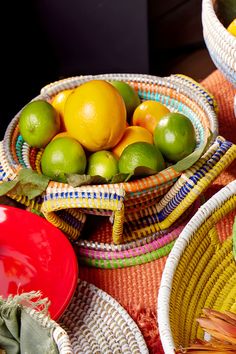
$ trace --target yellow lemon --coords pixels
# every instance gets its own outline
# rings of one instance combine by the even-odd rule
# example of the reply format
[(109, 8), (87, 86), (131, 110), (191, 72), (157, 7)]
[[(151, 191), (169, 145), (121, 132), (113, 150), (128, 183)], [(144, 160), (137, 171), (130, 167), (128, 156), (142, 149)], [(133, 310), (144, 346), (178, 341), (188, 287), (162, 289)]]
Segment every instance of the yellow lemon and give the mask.
[(234, 36), (236, 36), (236, 17), (229, 25), (227, 28), (228, 32), (232, 34)]
[(124, 101), (118, 90), (109, 83), (104, 80), (91, 80), (77, 87), (69, 96), (65, 103), (64, 116), (65, 127), (69, 134), (79, 141), (88, 151), (108, 150), (116, 145), (123, 136), (126, 126), (126, 109)]

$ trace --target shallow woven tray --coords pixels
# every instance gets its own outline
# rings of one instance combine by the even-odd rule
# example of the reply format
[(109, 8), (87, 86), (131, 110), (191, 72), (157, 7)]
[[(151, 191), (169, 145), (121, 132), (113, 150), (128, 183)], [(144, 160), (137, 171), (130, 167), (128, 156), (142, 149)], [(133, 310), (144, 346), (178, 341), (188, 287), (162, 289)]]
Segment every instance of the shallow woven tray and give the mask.
[(202, 0), (202, 17), (203, 33), (204, 39), (210, 55), (213, 61), (216, 66), (225, 76), (228, 80), (236, 86), (236, 38), (228, 32), (226, 28), (222, 24), (217, 16), (214, 5), (215, 1), (211, 0)]
[[(91, 79), (124, 80), (134, 87), (142, 100), (149, 99), (160, 101), (174, 111), (179, 111), (189, 116), (195, 127), (199, 146), (205, 145), (209, 128), (212, 132), (211, 145), (201, 158), (192, 166), (183, 172), (177, 172), (171, 167), (155, 175), (130, 182), (115, 184), (85, 186), (74, 188), (68, 185), (51, 181), (45, 193), (40, 197), (30, 201), (25, 197), (9, 193), (9, 196), (24, 204), (29, 208), (39, 210), (43, 213), (47, 220), (59, 228), (73, 241), (78, 239), (81, 234), (89, 214), (108, 217), (112, 225), (112, 244), (122, 244), (145, 238), (169, 229), (186, 211), (196, 200), (199, 196), (211, 183), (236, 157), (236, 148), (233, 144), (218, 136), (218, 125), (215, 110), (215, 100), (201, 86), (191, 79), (184, 76), (178, 75), (162, 78), (146, 75), (124, 74), (106, 74), (108, 75), (86, 76), (70, 78), (49, 85), (42, 89), (41, 95), (34, 99), (42, 98), (49, 101), (55, 94), (64, 89), (73, 88)], [(36, 169), (40, 174), (40, 161), (42, 150), (32, 149), (23, 141), (18, 128), (19, 112), (13, 119), (7, 128), (2, 145), (0, 143), (0, 177), (2, 181), (14, 178), (19, 168), (25, 167)]]
[[(85, 281), (79, 281), (74, 295), (68, 307), (57, 323), (42, 311), (40, 312), (25, 306), (22, 302), (24, 308), (41, 328), (45, 328), (49, 329), (53, 339), (60, 354), (118, 354), (122, 353), (127, 354), (148, 354), (148, 350), (142, 334), (137, 325), (123, 307), (113, 298), (104, 291)], [(41, 350), (40, 343), (36, 343), (35, 354), (46, 354)], [(47, 353), (51, 352), (49, 347)]]
[(59, 321), (60, 326), (66, 330), (70, 340), (74, 354), (91, 354), (95, 353), (108, 354), (122, 353), (129, 354), (147, 354), (148, 350), (142, 335), (138, 327), (126, 311), (114, 298), (95, 286), (84, 281), (80, 281), (74, 296), (68, 308)]
[(203, 339), (204, 333), (197, 323), (196, 318), (200, 317), (203, 308), (211, 308), (219, 310), (228, 310), (236, 313), (236, 263), (233, 258), (232, 249), (232, 229), (234, 218), (236, 214), (236, 181), (233, 181), (223, 188), (212, 197), (201, 207), (182, 231), (171, 252), (167, 260), (162, 276), (158, 299), (158, 322), (161, 340), (165, 353), (174, 354), (174, 349), (187, 346), (198, 337)]

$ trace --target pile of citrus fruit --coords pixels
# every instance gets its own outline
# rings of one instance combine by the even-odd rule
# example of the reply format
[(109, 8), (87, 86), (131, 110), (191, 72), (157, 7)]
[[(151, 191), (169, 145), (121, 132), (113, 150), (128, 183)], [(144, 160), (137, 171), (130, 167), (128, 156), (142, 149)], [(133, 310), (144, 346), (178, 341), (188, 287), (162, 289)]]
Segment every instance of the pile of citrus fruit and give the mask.
[(174, 163), (189, 155), (196, 148), (196, 136), (194, 128), (189, 118), (182, 114), (171, 112), (165, 105), (158, 102), (149, 100), (141, 102), (138, 94), (131, 85), (122, 81), (91, 80), (75, 88), (62, 91), (55, 95), (50, 102), (42, 100), (32, 101), (25, 106), (21, 112), (19, 119), (19, 130), (23, 138), (30, 146), (43, 149), (41, 164), (42, 173), (54, 181), (67, 182), (68, 175), (73, 174), (95, 176), (101, 176), (110, 182), (114, 176), (121, 174), (132, 174), (139, 168), (145, 168), (157, 173), (166, 167), (166, 162)]

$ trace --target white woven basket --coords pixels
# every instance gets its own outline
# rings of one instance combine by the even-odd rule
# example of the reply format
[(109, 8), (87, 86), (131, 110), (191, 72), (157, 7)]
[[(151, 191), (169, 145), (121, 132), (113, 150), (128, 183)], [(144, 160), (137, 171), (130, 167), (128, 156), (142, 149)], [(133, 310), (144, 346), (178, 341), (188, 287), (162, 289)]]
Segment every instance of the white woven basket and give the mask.
[(236, 86), (236, 38), (230, 34), (220, 21), (216, 13), (215, 8), (216, 0), (202, 0), (202, 16), (203, 36), (208, 50), (213, 62), (216, 66), (225, 76), (228, 80)]

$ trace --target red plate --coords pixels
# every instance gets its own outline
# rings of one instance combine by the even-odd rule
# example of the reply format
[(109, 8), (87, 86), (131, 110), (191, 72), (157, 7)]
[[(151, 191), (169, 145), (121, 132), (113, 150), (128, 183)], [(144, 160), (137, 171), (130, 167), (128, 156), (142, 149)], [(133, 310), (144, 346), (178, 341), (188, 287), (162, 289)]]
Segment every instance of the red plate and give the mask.
[(77, 284), (78, 274), (78, 265), (75, 253), (73, 248), (66, 236), (58, 229), (41, 217), (27, 211), (4, 205), (0, 205), (0, 293), (4, 298), (13, 293), (13, 295), (34, 290), (40, 290), (43, 298), (48, 297), (51, 302), (49, 310), (51, 316), (55, 321), (60, 317), (67, 307), (74, 293)]

